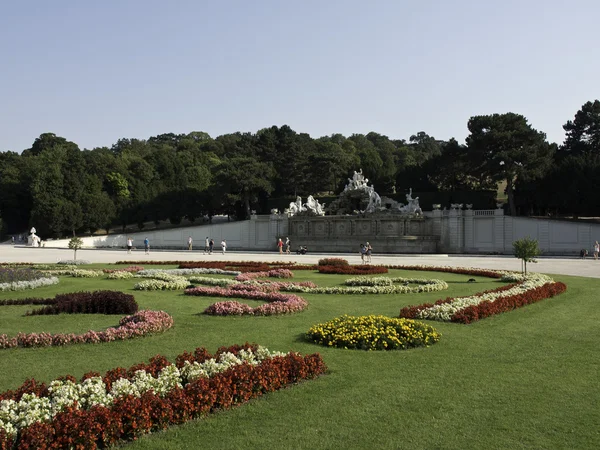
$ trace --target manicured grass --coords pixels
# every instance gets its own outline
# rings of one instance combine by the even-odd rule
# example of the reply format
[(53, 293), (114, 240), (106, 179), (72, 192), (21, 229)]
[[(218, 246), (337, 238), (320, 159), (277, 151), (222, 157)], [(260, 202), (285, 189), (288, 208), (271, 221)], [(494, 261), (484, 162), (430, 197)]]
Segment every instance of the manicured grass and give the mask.
[[(183, 296), (180, 292), (140, 292), (131, 290), (135, 280), (77, 279), (62, 276), (60, 285), (19, 293), (0, 293), (0, 298), (42, 297), (81, 290), (112, 289), (133, 293), (141, 308), (165, 310), (174, 317), (175, 326), (164, 334), (133, 340), (93, 345), (76, 345), (58, 348), (0, 350), (0, 390), (16, 387), (29, 377), (47, 381), (70, 372), (77, 377), (91, 370), (102, 372), (117, 366), (127, 367), (159, 353), (169, 357), (203, 345), (211, 351), (222, 345), (255, 341), (273, 350), (321, 353), (331, 372), (326, 376), (264, 397), (238, 408), (142, 438), (130, 448), (176, 449), (207, 448), (597, 448), (600, 444), (599, 371), (598, 326), (600, 319), (597, 304), (600, 280), (561, 276), (553, 277), (569, 285), (566, 294), (469, 325), (429, 322), (443, 335), (440, 342), (430, 347), (405, 351), (373, 352), (324, 348), (305, 341), (303, 335), (311, 325), (342, 315), (385, 314), (396, 318), (402, 306), (492, 289), (502, 282), (475, 276), (477, 283), (466, 283), (470, 276), (430, 272), (391, 271), (388, 275), (442, 279), (450, 283), (449, 291), (419, 294), (366, 296), (302, 295), (311, 303), (308, 310), (294, 315), (274, 317), (213, 317), (199, 314), (215, 299)], [(85, 331), (91, 319), (96, 327), (115, 325), (119, 317), (51, 316), (57, 322), (32, 322), (38, 318), (20, 316), (27, 307), (0, 307), (0, 333), (14, 334), (18, 331), (56, 331), (63, 325), (71, 331)], [(320, 285), (340, 285), (347, 276), (318, 274), (311, 271), (296, 271), (294, 281), (312, 280)]]

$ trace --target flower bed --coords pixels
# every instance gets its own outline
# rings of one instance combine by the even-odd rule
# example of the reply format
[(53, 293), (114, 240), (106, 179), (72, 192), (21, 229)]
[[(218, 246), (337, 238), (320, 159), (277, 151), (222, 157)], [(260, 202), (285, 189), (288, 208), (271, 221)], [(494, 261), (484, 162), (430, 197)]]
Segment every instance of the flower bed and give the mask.
[(91, 264), (91, 261), (87, 260), (61, 260), (57, 262), (57, 264), (66, 265), (87, 265)]
[(183, 269), (200, 268), (217, 268), (223, 270), (234, 270), (242, 273), (257, 272), (266, 272), (273, 269), (288, 268), (295, 264), (292, 262), (263, 262), (241, 261), (225, 261), (221, 262), (211, 261), (195, 261), (193, 262), (187, 262), (179, 264), (179, 268)]
[[(344, 294), (353, 295), (388, 294), (403, 294), (425, 292), (433, 292), (448, 289), (447, 283), (441, 280), (410, 279), (406, 278), (392, 278), (388, 280), (401, 280), (406, 284), (398, 285), (382, 281), (381, 284), (375, 283), (371, 285), (350, 286), (344, 287), (340, 286), (322, 287), (308, 287), (296, 284), (291, 284), (280, 289), (289, 292), (294, 292), (324, 294)], [(416, 284), (416, 286), (410, 286), (411, 283)]]
[(499, 277), (506, 276), (504, 280), (509, 281), (521, 279), (521, 281), (511, 285), (465, 297), (450, 298), (439, 300), (433, 304), (427, 304), (405, 307), (400, 312), (400, 317), (427, 319), (442, 321), (449, 321), (461, 323), (470, 323), (477, 320), (524, 306), (560, 294), (566, 290), (566, 284), (554, 282), (549, 276), (538, 274), (532, 274), (522, 277), (515, 275), (497, 272)]
[(352, 266), (318, 266), (319, 273), (328, 274), (360, 275), (379, 274), (388, 273), (388, 268), (383, 266), (359, 265)]
[(0, 267), (0, 291), (13, 291), (29, 289), (56, 284), (59, 282), (58, 278), (46, 275), (41, 271), (33, 269), (30, 267)]
[(119, 322), (119, 326), (101, 331), (95, 331), (91, 330), (81, 335), (77, 335), (72, 333), (68, 334), (32, 333), (28, 334), (24, 333), (18, 333), (16, 337), (10, 337), (4, 334), (0, 335), (0, 349), (18, 347), (35, 347), (58, 346), (81, 343), (91, 343), (110, 342), (116, 340), (124, 340), (142, 336), (153, 333), (163, 332), (171, 328), (173, 321), (172, 317), (164, 311), (158, 311), (140, 310), (136, 314), (124, 317)]
[(124, 268), (114, 269), (103, 269), (103, 272), (108, 274), (112, 273), (123, 272), (129, 272), (136, 273), (145, 269), (141, 266), (132, 265), (134, 266), (129, 266)]
[(216, 268), (191, 268), (189, 269), (148, 269), (138, 272), (138, 276), (144, 277), (155, 278), (159, 274), (167, 274), (179, 276), (197, 275), (204, 274), (230, 275), (237, 276), (242, 272), (238, 271), (225, 270)]
[(132, 294), (127, 294), (117, 291), (96, 291), (94, 292), (82, 292), (62, 294), (56, 295), (52, 301), (44, 304), (49, 305), (42, 308), (28, 312), (27, 315), (52, 315), (64, 313), (70, 314), (74, 313), (85, 314), (133, 314), (138, 311), (138, 306)]
[(328, 322), (312, 326), (306, 335), (308, 339), (321, 345), (350, 349), (375, 350), (382, 350), (405, 349), (413, 347), (429, 346), (439, 341), (440, 335), (434, 328), (426, 324), (408, 319), (391, 318), (379, 315), (361, 316), (354, 316), (344, 315)]
[(10, 391), (0, 394), (0, 448), (94, 448), (111, 446), (119, 441), (136, 439), (141, 434), (166, 428), (171, 425), (202, 417), (211, 412), (245, 403), (251, 399), (301, 381), (315, 378), (327, 371), (320, 354), (307, 355), (271, 353), (262, 347), (247, 345), (220, 349), (213, 357), (203, 348), (177, 356), (175, 365), (162, 356), (154, 357), (149, 364), (138, 364), (127, 370), (118, 367), (108, 372), (102, 377), (94, 373), (86, 374), (80, 382), (69, 376), (56, 380), (47, 386), (30, 379), (16, 391)]
[(16, 291), (30, 289), (34, 289), (47, 286), (53, 285), (59, 283), (59, 279), (54, 276), (49, 276), (47, 277), (38, 279), (30, 281), (18, 281), (10, 283), (0, 283), (0, 291)]
[(510, 272), (487, 269), (483, 269), (467, 267), (436, 266), (414, 265), (388, 265), (387, 268), (392, 269), (424, 271), (430, 271), (452, 273), (487, 277), (492, 278), (500, 278), (505, 274)]
[(119, 271), (115, 271), (107, 274), (107, 279), (114, 279), (112, 280), (119, 279), (130, 279), (134, 277), (134, 272)]
[(135, 284), (133, 290), (145, 290), (149, 291), (158, 290), (180, 290), (184, 289), (189, 286), (189, 282), (186, 278), (182, 277), (178, 277), (170, 281), (161, 280), (155, 279), (145, 280)]
[(254, 308), (235, 301), (218, 302), (205, 309), (204, 313), (210, 315), (259, 315), (263, 316), (270, 315), (287, 314), (300, 311), (306, 308), (309, 304), (303, 299), (295, 295), (288, 294), (284, 294), (277, 292), (263, 292), (257, 289), (243, 290), (239, 290), (228, 288), (218, 288), (197, 287), (184, 290), (185, 295), (218, 297), (239, 298), (270, 302)]
[(268, 278), (266, 277), (275, 278), (293, 278), (293, 274), (290, 270), (286, 269), (274, 269), (269, 271), (259, 272), (248, 272), (240, 274), (236, 276), (235, 280), (240, 282), (245, 281), (251, 280), (257, 278)]

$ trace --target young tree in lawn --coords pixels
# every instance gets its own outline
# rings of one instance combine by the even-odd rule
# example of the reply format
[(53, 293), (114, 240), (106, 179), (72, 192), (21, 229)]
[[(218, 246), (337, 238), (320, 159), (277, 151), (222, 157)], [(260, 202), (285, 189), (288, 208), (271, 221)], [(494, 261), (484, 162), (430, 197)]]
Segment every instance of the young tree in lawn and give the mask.
[(70, 239), (68, 246), (69, 248), (74, 250), (74, 261), (76, 261), (76, 254), (78, 249), (82, 248), (83, 244), (82, 238), (74, 237)]
[(540, 251), (537, 240), (527, 237), (513, 242), (514, 256), (522, 260), (522, 273), (527, 273), (527, 262), (536, 263), (535, 257), (539, 255)]

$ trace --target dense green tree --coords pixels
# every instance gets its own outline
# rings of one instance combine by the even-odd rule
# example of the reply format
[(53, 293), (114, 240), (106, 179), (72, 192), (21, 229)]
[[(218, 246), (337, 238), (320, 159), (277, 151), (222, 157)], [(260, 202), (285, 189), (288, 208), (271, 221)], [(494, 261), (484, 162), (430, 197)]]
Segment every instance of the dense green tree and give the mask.
[(224, 201), (223, 205), (231, 205), (233, 201), (238, 202), (241, 206), (244, 218), (250, 217), (251, 205), (257, 201), (258, 197), (261, 192), (270, 193), (273, 189), (273, 185), (271, 181), (275, 176), (275, 172), (271, 164), (260, 162), (250, 157), (235, 157), (224, 161), (219, 168), (216, 183), (220, 188), (217, 195)]
[(506, 189), (511, 215), (516, 215), (514, 185), (517, 180), (528, 180), (540, 178), (546, 172), (553, 160), (552, 148), (546, 140), (545, 134), (536, 130), (529, 125), (525, 116), (513, 113), (473, 116), (468, 123), (470, 134), (466, 139), (475, 173), (479, 173), (482, 179), (487, 179), (493, 182), (506, 181)]
[(569, 120), (563, 127), (566, 133), (566, 138), (561, 150), (573, 155), (592, 154), (600, 155), (600, 101), (595, 99), (594, 103), (588, 100), (576, 114), (573, 121)]

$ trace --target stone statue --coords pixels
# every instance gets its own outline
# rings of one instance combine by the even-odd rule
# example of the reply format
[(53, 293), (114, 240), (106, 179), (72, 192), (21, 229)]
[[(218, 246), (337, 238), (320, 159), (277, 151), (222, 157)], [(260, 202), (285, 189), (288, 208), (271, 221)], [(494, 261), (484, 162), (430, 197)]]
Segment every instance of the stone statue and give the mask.
[(325, 215), (324, 206), (319, 203), (319, 201), (314, 199), (312, 195), (309, 195), (305, 204), (305, 208), (308, 213), (312, 215), (317, 215), (321, 216)]
[(313, 195), (308, 195), (307, 202), (303, 204), (300, 196), (298, 196), (295, 202), (291, 202), (288, 208), (283, 212), (290, 217), (297, 215), (318, 215), (322, 216), (325, 215), (324, 206), (320, 204), (318, 200), (314, 199)]
[(36, 228), (34, 227), (32, 227), (30, 231), (30, 234), (35, 234), (36, 232)]
[(359, 172), (354, 171), (353, 177), (348, 179), (348, 183), (345, 188), (345, 190), (360, 189), (367, 187), (368, 179), (366, 179), (362, 173), (362, 169), (359, 169)]
[(372, 187), (367, 187), (367, 191), (369, 194), (369, 202), (365, 210), (366, 213), (371, 213), (375, 212), (380, 208), (382, 203), (381, 198), (377, 192), (375, 191), (374, 186), (370, 186)]

